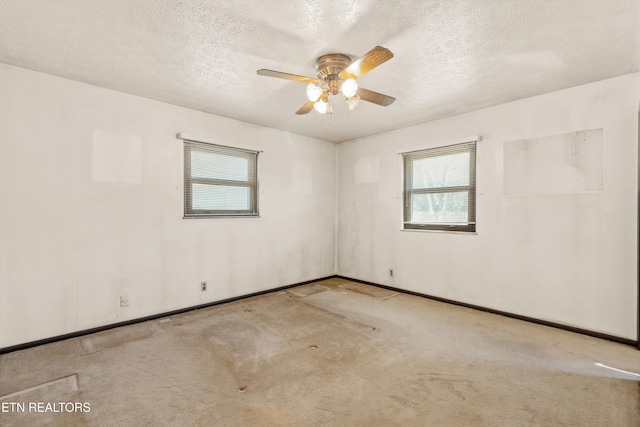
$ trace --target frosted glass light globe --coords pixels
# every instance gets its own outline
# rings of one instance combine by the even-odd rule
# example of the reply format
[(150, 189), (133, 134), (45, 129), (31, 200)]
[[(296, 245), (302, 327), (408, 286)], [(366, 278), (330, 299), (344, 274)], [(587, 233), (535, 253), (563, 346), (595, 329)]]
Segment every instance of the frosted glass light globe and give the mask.
[(306, 89), (306, 93), (308, 100), (312, 102), (316, 102), (323, 92), (321, 88), (319, 86), (310, 83), (307, 87)]
[(321, 114), (325, 114), (327, 113), (328, 103), (322, 100), (321, 100), (314, 103), (314, 109)]
[(354, 96), (349, 98), (347, 98), (347, 102), (350, 111), (354, 110), (356, 106), (357, 106), (360, 99), (361, 98), (357, 95)]
[(357, 83), (354, 79), (350, 78), (343, 82), (341, 89), (342, 92), (345, 97), (350, 98), (357, 94), (358, 87)]

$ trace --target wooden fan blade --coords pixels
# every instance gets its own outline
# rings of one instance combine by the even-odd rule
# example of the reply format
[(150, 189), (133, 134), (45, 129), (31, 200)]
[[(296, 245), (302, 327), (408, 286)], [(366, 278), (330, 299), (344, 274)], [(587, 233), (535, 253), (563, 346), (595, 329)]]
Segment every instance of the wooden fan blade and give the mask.
[(307, 83), (312, 83), (316, 84), (321, 83), (318, 79), (286, 73), (272, 70), (265, 69), (261, 69), (257, 71), (258, 75), (273, 77), (289, 80), (297, 81)]
[(339, 77), (344, 80), (349, 78), (353, 78), (355, 79), (361, 76), (390, 59), (395, 55), (389, 50), (380, 46), (376, 46), (359, 59), (350, 64), (347, 68), (340, 72)]
[(395, 101), (395, 98), (390, 96), (386, 95), (373, 91), (360, 87), (359, 86), (357, 93), (361, 100), (367, 101), (375, 104), (383, 106), (387, 106), (391, 104)]
[(308, 114), (309, 112), (313, 110), (314, 106), (314, 102), (310, 101), (308, 101), (298, 110), (297, 110), (295, 114), (298, 115)]

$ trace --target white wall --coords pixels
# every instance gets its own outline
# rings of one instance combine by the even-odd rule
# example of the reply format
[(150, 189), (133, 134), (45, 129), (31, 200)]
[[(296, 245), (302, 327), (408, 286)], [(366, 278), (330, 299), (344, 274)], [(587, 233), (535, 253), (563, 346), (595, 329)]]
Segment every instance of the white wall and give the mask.
[[(0, 64), (0, 348), (67, 333), (331, 275), (337, 256), (338, 274), (636, 340), (636, 236), (639, 73), (511, 103), (338, 145), (294, 135)], [(452, 139), (478, 134), (484, 138), (478, 145), (478, 233), (474, 235), (400, 231), (402, 207), (400, 148), (418, 145), (435, 146)], [(175, 134), (179, 131), (205, 136), (230, 144), (247, 144), (264, 148), (260, 158), (260, 218), (183, 220), (182, 144)], [(598, 193), (545, 196), (505, 196), (503, 189), (503, 142), (604, 127), (604, 190)], [(105, 130), (141, 139), (140, 184), (95, 182), (93, 130)], [(128, 295), (131, 306), (120, 308), (119, 295)], [(209, 283), (208, 292), (198, 290), (201, 280)], [(388, 277), (388, 268), (395, 268), (395, 278)], [(338, 188), (337, 218), (334, 197)], [(333, 232), (337, 220), (337, 243)]]
[[(44, 338), (327, 276), (335, 273), (335, 144), (240, 122), (0, 64), (0, 348)], [(175, 136), (180, 131), (217, 139), (224, 144), (249, 144), (264, 149), (259, 159), (260, 218), (230, 219), (183, 219), (183, 144)], [(140, 139), (141, 161), (126, 167), (134, 172), (133, 183), (96, 182), (94, 169), (103, 162), (93, 157), (93, 130), (116, 132)], [(128, 295), (130, 307), (120, 308), (119, 295)], [(208, 281), (209, 291), (200, 292), (200, 281)], [(135, 184), (136, 167), (140, 175), (139, 184)]]
[[(544, 95), (341, 144), (338, 149), (338, 274), (441, 297), (636, 340), (637, 298), (636, 263), (637, 257), (638, 109), (639, 73)], [(477, 234), (459, 234), (435, 232), (400, 231), (402, 216), (402, 169), (398, 149), (419, 145), (436, 146), (446, 141), (477, 134), (483, 136), (477, 147)], [(503, 185), (503, 146), (505, 142), (604, 127), (603, 191), (578, 194), (515, 196), (505, 196)], [(389, 277), (388, 268), (395, 268), (394, 278)]]

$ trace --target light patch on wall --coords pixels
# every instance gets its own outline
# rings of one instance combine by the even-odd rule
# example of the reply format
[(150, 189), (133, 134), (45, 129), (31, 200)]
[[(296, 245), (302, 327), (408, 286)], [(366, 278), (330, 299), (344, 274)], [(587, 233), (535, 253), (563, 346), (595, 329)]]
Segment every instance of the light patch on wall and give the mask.
[(141, 140), (139, 137), (120, 133), (96, 129), (93, 131), (92, 150), (92, 181), (97, 182), (132, 184), (141, 184)]
[(595, 129), (543, 137), (508, 142), (504, 142), (504, 194), (509, 195), (534, 195), (569, 194), (599, 191), (603, 191), (603, 129)]
[(298, 161), (293, 161), (292, 166), (292, 192), (300, 194), (308, 194), (312, 193), (313, 186), (312, 179), (312, 166), (308, 162)]
[(368, 158), (363, 158), (359, 159), (356, 163), (355, 170), (355, 180), (356, 184), (376, 183), (379, 182), (379, 164), (380, 162), (379, 157), (372, 157)]

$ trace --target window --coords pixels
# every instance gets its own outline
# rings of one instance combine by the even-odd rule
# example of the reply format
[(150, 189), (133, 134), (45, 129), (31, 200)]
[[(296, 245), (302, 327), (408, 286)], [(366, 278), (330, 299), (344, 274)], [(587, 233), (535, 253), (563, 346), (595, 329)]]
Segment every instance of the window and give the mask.
[(476, 141), (466, 143), (418, 151), (403, 153), (404, 163), (404, 229), (440, 230), (475, 232), (475, 201), (476, 197), (475, 178), (475, 159)]
[(184, 207), (185, 217), (239, 216), (258, 216), (257, 199), (257, 152), (186, 140), (184, 140)]

